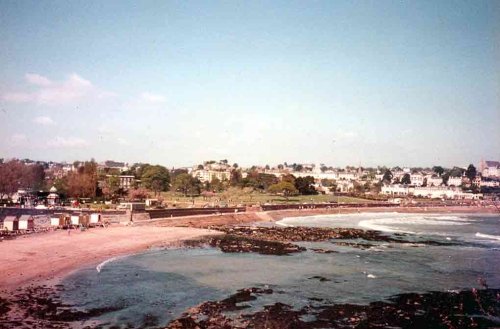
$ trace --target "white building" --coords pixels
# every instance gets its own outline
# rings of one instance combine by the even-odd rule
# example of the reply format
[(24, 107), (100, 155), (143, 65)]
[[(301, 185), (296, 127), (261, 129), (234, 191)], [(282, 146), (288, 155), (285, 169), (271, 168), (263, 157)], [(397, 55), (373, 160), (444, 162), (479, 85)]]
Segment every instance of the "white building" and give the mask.
[(135, 182), (135, 176), (131, 175), (120, 175), (119, 178), (119, 184), (120, 188), (127, 190), (133, 187), (133, 186)]
[(441, 186), (443, 182), (442, 181), (442, 177), (437, 177), (439, 176), (434, 177), (431, 175), (429, 175), (425, 178), (427, 178), (427, 186)]
[(462, 177), (449, 177), (447, 184), (449, 186), (457, 186), (457, 187), (462, 185)]
[(409, 195), (409, 187), (405, 185), (398, 185), (394, 184), (396, 185), (383, 185), (381, 188), (381, 193), (384, 194), (394, 196), (405, 196)]
[(387, 186), (382, 186), (381, 193), (395, 197), (400, 196), (410, 196), (410, 195), (419, 197), (434, 198), (457, 199), (479, 199), (483, 194), (475, 194), (468, 192), (463, 192), (460, 188), (452, 187), (417, 187), (401, 185), (385, 185)]
[(221, 181), (228, 180), (230, 179), (231, 175), (231, 171), (227, 170), (223, 171), (210, 170), (202, 169), (192, 170), (192, 176), (198, 179), (202, 182), (210, 182), (215, 178), (216, 178)]
[(337, 190), (342, 193), (346, 193), (351, 192), (354, 190), (354, 183), (350, 180), (341, 180), (337, 182)]
[(425, 176), (419, 173), (415, 173), (417, 174), (410, 174), (411, 185), (417, 186), (421, 186), (423, 185)]
[(358, 173), (356, 172), (338, 172), (337, 175), (339, 180), (354, 180), (358, 179)]
[(500, 162), (498, 161), (482, 161), (480, 166), (481, 172), (483, 177), (500, 177)]

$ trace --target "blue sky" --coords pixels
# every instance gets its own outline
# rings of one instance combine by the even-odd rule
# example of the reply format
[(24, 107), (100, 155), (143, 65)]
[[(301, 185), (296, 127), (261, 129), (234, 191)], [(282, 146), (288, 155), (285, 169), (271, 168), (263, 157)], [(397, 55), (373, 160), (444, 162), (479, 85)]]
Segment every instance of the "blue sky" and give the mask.
[(241, 165), (310, 162), (334, 165), (462, 165), (500, 157), (500, 2), (496, 1), (197, 1), (3, 1), (0, 8), (0, 157), (26, 157), (43, 160), (108, 159), (157, 163), (169, 166), (191, 165), (209, 159), (228, 159)]

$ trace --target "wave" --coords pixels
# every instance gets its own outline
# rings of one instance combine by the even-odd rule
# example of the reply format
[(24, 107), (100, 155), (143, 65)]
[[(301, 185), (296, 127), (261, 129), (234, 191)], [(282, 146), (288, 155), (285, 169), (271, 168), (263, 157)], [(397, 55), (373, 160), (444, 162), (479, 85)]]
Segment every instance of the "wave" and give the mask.
[(380, 218), (363, 220), (358, 223), (358, 226), (369, 229), (386, 232), (417, 234), (417, 233), (405, 227), (411, 225), (412, 227), (416, 225), (423, 227), (434, 226), (456, 226), (469, 225), (472, 224), (462, 218), (449, 216), (445, 218), (437, 217), (423, 216), (419, 215), (419, 216), (406, 217)]
[(493, 240), (500, 241), (500, 236), (485, 234), (477, 232), (475, 235), (475, 236), (480, 238)]
[(124, 257), (126, 256), (117, 256), (108, 259), (102, 262), (96, 266), (96, 270), (99, 274), (100, 273), (104, 266), (109, 263)]
[(293, 227), (293, 225), (287, 224), (283, 221), (285, 220), (279, 220), (281, 221), (277, 221), (275, 224), (279, 226), (286, 227)]
[[(293, 226), (332, 227), (358, 227), (366, 229), (391, 233), (422, 234), (431, 234), (442, 235), (446, 237), (455, 236), (460, 230), (451, 229), (452, 227), (470, 225), (477, 223), (477, 219), (473, 219), (468, 216), (451, 214), (436, 214), (384, 212), (382, 213), (362, 213), (340, 214), (321, 215), (306, 217), (284, 218), (275, 224), (286, 227)], [(443, 229), (446, 227), (450, 227), (450, 229)]]
[(361, 227), (371, 230), (386, 232), (395, 233), (402, 233), (415, 234), (415, 232), (410, 231), (392, 227), (386, 225), (382, 225), (382, 223), (377, 223), (377, 220), (363, 220), (358, 223), (358, 226)]

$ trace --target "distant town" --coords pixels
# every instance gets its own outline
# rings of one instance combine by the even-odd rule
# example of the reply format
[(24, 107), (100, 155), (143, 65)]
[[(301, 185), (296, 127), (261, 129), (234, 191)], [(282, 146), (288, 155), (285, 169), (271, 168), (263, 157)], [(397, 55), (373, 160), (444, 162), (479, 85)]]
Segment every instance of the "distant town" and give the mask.
[(223, 207), (253, 204), (298, 202), (303, 203), (373, 200), (388, 201), (396, 203), (422, 199), (435, 200), (497, 200), (500, 192), (500, 161), (482, 161), (476, 166), (446, 168), (439, 166), (428, 168), (381, 167), (371, 168), (348, 166), (339, 169), (325, 164), (287, 163), (244, 168), (227, 160), (211, 160), (189, 167), (175, 168), (143, 163), (130, 164), (111, 160), (98, 163), (93, 160), (68, 163), (37, 161), (26, 159), (1, 159), (0, 164), (0, 205), (7, 206), (44, 209), (67, 205), (78, 206), (85, 204), (95, 207), (112, 208), (124, 202), (143, 202), (152, 207), (189, 207), (200, 206)]

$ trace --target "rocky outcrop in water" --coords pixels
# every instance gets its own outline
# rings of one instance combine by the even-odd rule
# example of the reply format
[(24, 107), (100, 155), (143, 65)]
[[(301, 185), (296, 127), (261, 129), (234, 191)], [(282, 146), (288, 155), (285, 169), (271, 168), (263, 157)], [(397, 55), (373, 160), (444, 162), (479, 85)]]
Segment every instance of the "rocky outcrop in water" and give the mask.
[[(116, 305), (112, 307), (94, 308), (84, 311), (78, 310), (71, 306), (61, 302), (56, 291), (54, 289), (44, 286), (30, 286), (25, 289), (19, 290), (7, 300), (0, 298), (0, 328), (52, 328), (56, 329), (71, 328), (71, 323), (79, 322), (85, 320), (91, 319), (106, 313), (116, 311), (124, 308), (124, 305)], [(62, 289), (61, 285), (55, 288)]]
[(270, 241), (289, 242), (316, 242), (334, 240), (349, 240), (360, 239), (368, 241), (404, 243), (415, 242), (420, 244), (441, 246), (444, 245), (455, 245), (456, 243), (451, 241), (443, 242), (425, 239), (418, 239), (410, 242), (409, 238), (417, 238), (416, 236), (404, 233), (397, 233), (389, 235), (379, 231), (350, 228), (329, 228), (307, 227), (285, 227), (277, 226), (269, 227), (237, 226), (223, 225), (221, 226), (209, 226), (208, 229), (218, 230), (227, 234), (248, 237), (254, 239), (258, 239)]
[[(223, 226), (211, 226), (207, 228), (220, 231), (226, 233), (225, 235), (211, 237), (200, 240), (185, 242), (186, 246), (196, 247), (202, 245), (206, 245), (219, 248), (224, 252), (233, 253), (243, 253), (252, 252), (271, 255), (287, 255), (294, 253), (305, 251), (307, 249), (291, 242), (313, 242), (330, 241), (333, 245), (350, 247), (362, 249), (368, 249), (376, 246), (373, 242), (400, 243), (409, 243), (413, 246), (432, 245), (452, 245), (455, 243), (449, 242), (441, 242), (430, 240), (421, 239), (416, 242), (407, 240), (410, 235), (402, 234), (386, 235), (382, 232), (349, 228), (323, 228), (301, 227), (258, 227), (221, 225)], [(318, 248), (312, 248), (311, 251), (318, 253), (323, 253), (328, 254), (338, 252), (334, 250)], [(351, 242), (343, 241), (343, 240), (359, 240)]]
[[(278, 303), (265, 306), (260, 311), (232, 316), (226, 312), (241, 309), (237, 304), (257, 298), (262, 292), (253, 288), (241, 290), (236, 294), (223, 301), (217, 302), (209, 301), (192, 308), (168, 325), (167, 329), (189, 329), (194, 328), (205, 329), (228, 328), (254, 328), (258, 329), (279, 328), (301, 328), (305, 329), (324, 328), (441, 328), (492, 328), (500, 326), (500, 289), (469, 290), (458, 292), (433, 292), (422, 294), (411, 293), (394, 296), (387, 301), (374, 302), (367, 305), (341, 304), (323, 305), (309, 305), (298, 310), (289, 305)], [(237, 297), (244, 292), (244, 298)]]

